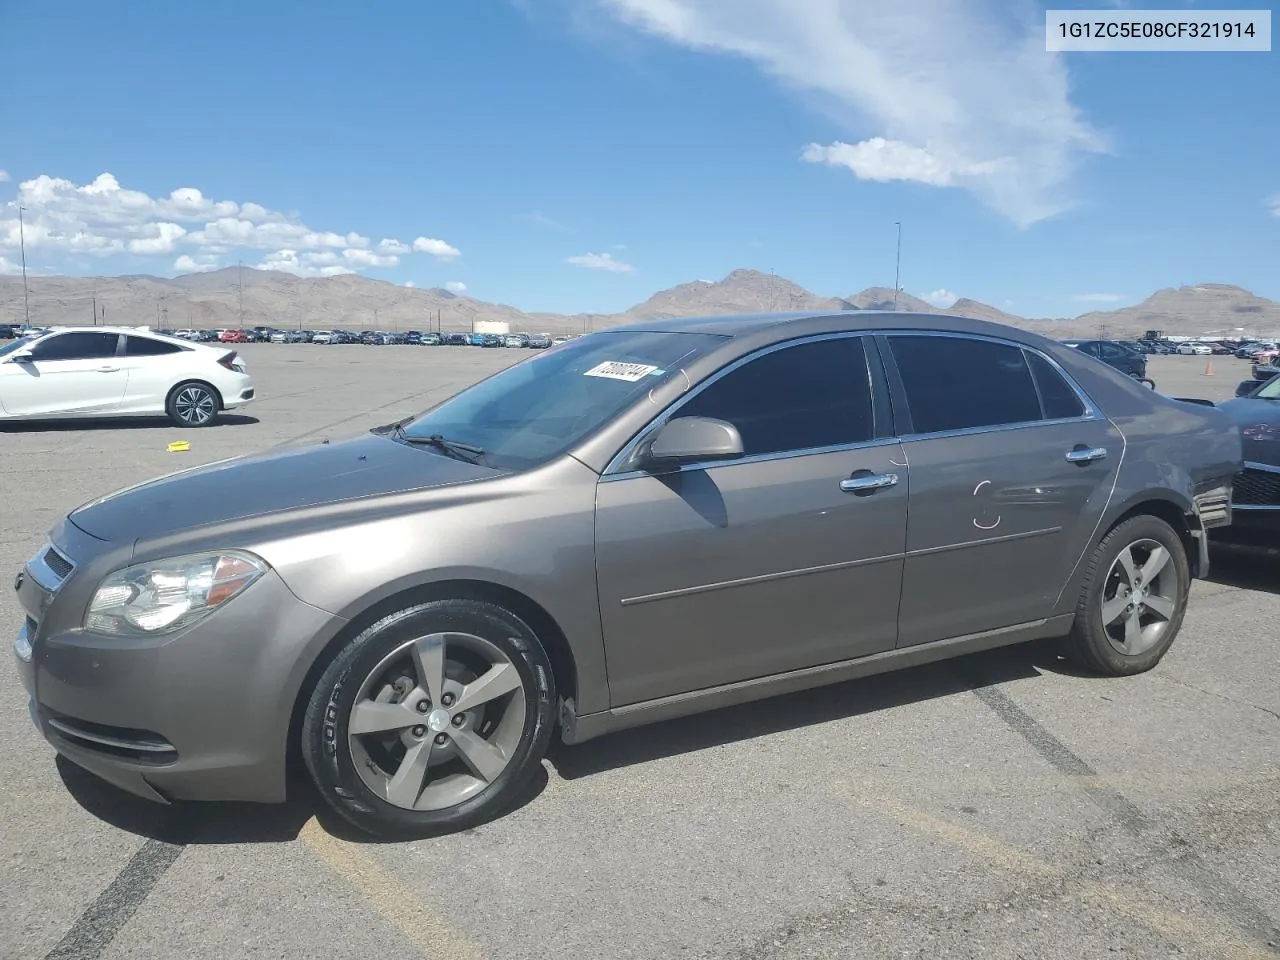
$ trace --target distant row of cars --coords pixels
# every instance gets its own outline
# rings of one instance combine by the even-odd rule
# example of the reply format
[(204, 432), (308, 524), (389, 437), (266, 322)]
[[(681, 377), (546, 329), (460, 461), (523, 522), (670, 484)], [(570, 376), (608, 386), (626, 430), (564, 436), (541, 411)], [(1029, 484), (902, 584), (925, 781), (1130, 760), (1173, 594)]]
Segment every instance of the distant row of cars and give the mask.
[(308, 329), (286, 330), (261, 326), (247, 329), (185, 329), (174, 331), (171, 336), (194, 342), (247, 343), (310, 343), (314, 344), (417, 345), (427, 346), (444, 345), (542, 349), (570, 340), (570, 336), (553, 337), (545, 333), (518, 333), (514, 334), (404, 331), (393, 332), (374, 330), (354, 331), (338, 329), (332, 330), (314, 330)]
[(1149, 338), (1138, 340), (1123, 340), (1114, 342), (1132, 345), (1145, 354), (1165, 355), (1169, 354), (1207, 356), (1231, 356), (1263, 362), (1273, 361), (1280, 351), (1280, 346), (1275, 341), (1259, 340), (1206, 340), (1176, 341)]

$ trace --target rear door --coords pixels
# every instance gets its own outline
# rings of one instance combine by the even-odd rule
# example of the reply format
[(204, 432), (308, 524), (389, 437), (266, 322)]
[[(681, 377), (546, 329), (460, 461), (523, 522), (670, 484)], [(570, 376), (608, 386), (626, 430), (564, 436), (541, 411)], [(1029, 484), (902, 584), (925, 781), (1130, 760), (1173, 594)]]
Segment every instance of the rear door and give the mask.
[(169, 389), (175, 385), (175, 371), (178, 363), (183, 359), (182, 354), (191, 354), (180, 345), (145, 336), (126, 335), (123, 354), (120, 359), (128, 374), (127, 390), (123, 402), (125, 408), (133, 410), (152, 409), (163, 410)]
[(1124, 448), (1123, 437), (1047, 357), (1016, 344), (987, 338), (913, 333), (887, 335), (882, 341), (888, 374), (895, 388), (905, 457), (910, 466), (910, 493), (899, 646), (907, 646), (1032, 622), (1050, 615), (1081, 554), (1092, 541), (1114, 485)]
[(612, 702), (614, 707), (889, 650), (895, 645), (906, 519), (906, 466), (886, 420), (888, 401), (878, 369), (868, 364), (868, 338), (853, 335), (804, 340), (764, 350), (697, 387), (670, 416), (706, 416), (734, 423), (742, 437), (746, 454), (738, 460), (689, 465), (660, 475), (638, 472), (602, 476), (597, 495), (597, 580)]
[(29, 360), (22, 362), (7, 362), (0, 366), (0, 395), (5, 411), (12, 416), (42, 416), (106, 412), (118, 407), (125, 393), (128, 375), (116, 354), (119, 334), (96, 331), (69, 331), (43, 338), (33, 346)]

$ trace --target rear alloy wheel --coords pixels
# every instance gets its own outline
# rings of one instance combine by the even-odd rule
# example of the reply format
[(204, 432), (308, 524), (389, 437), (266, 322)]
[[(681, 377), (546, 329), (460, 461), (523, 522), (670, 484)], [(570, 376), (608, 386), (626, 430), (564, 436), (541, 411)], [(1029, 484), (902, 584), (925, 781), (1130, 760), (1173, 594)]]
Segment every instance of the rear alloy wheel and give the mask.
[(214, 388), (206, 384), (198, 382), (187, 382), (177, 386), (171, 393), (166, 406), (168, 415), (178, 426), (192, 428), (208, 426), (215, 422), (221, 406), (220, 398)]
[(1145, 515), (1131, 518), (1114, 528), (1096, 548), (1083, 584), (1072, 632), (1066, 639), (1065, 653), (1083, 665), (1109, 675), (1131, 675), (1149, 670), (1161, 660), (1173, 642), (1182, 623), (1190, 586), (1190, 568), (1183, 540), (1171, 526), (1157, 517)]
[(454, 600), (425, 603), (396, 613), (370, 626), (343, 648), (318, 682), (309, 703), (303, 729), (303, 757), (323, 797), (344, 818), (366, 832), (384, 837), (411, 838), (465, 827), (494, 817), (511, 803), (539, 767), (550, 738), (554, 717), (554, 688), (549, 661), (530, 629), (506, 610), (486, 603)]

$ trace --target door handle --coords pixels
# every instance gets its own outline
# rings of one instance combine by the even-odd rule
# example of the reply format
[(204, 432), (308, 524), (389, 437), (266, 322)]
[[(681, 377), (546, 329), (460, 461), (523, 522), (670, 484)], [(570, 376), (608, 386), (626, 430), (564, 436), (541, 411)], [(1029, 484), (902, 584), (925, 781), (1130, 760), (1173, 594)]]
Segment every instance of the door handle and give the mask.
[(840, 481), (840, 490), (849, 493), (869, 492), (883, 488), (894, 486), (898, 483), (898, 474), (868, 474), (859, 476), (853, 476)]
[(1107, 456), (1108, 450), (1104, 447), (1087, 447), (1080, 445), (1067, 452), (1065, 457), (1068, 462), (1085, 463), (1103, 459)]
[(119, 367), (107, 366), (98, 367), (96, 372), (105, 373), (113, 372), (117, 372), (121, 369)]

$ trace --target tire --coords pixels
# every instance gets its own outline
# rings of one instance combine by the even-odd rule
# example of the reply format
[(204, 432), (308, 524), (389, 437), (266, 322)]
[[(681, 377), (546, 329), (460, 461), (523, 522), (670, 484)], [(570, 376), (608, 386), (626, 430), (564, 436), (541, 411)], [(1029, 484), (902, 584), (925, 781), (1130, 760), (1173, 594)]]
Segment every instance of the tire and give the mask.
[(217, 422), (222, 408), (222, 398), (216, 389), (209, 384), (201, 381), (189, 381), (178, 384), (171, 390), (166, 401), (166, 413), (176, 425), (186, 428), (197, 428), (210, 426)]
[[(549, 659), (532, 630), (512, 613), (492, 604), (471, 600), (440, 600), (415, 605), (380, 619), (345, 644), (318, 680), (306, 706), (301, 733), (301, 753), (312, 780), (328, 805), (350, 824), (368, 834), (387, 839), (412, 839), (452, 832), (490, 820), (506, 811), (540, 768), (555, 722), (555, 687)], [(353, 732), (353, 717), (367, 730)]]
[[(1146, 672), (1158, 664), (1175, 640), (1183, 621), (1191, 581), (1190, 566), (1183, 540), (1169, 524), (1154, 515), (1137, 515), (1117, 525), (1097, 545), (1087, 567), (1076, 609), (1073, 627), (1061, 646), (1065, 656), (1083, 666), (1104, 675), (1123, 676)], [(1135, 587), (1127, 570), (1148, 575), (1138, 581), (1140, 603), (1127, 602), (1124, 591)], [(1137, 634), (1125, 628), (1136, 618)], [(1160, 564), (1158, 550), (1164, 550), (1165, 561)]]

